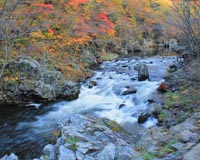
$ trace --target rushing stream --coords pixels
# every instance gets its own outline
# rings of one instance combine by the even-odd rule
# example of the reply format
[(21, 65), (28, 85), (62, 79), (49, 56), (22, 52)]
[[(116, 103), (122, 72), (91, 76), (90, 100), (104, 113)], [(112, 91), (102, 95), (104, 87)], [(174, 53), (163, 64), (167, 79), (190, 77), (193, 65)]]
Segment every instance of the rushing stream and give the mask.
[[(148, 102), (149, 98), (156, 90), (165, 75), (170, 64), (174, 63), (176, 57), (163, 57), (157, 56), (155, 57), (139, 59), (141, 58), (126, 58), (116, 61), (104, 62), (96, 72), (93, 77), (81, 86), (81, 92), (78, 99), (69, 102), (65, 101), (58, 102), (50, 105), (44, 105), (28, 106), (24, 108), (20, 112), (16, 112), (12, 107), (0, 107), (0, 156), (6, 153), (14, 152), (24, 159), (30, 159), (33, 157), (38, 157), (44, 145), (50, 142), (53, 136), (52, 132), (59, 121), (69, 119), (70, 115), (75, 113), (88, 114), (98, 117), (105, 117), (114, 120), (123, 125), (125, 122), (133, 123), (137, 122), (137, 119), (140, 114), (150, 109), (150, 105)], [(137, 81), (137, 71), (133, 68), (140, 63), (144, 63), (148, 65), (149, 70), (150, 80), (142, 81)], [(122, 95), (123, 91), (127, 90), (127, 87), (133, 87), (138, 90), (136, 94)], [(149, 120), (143, 124), (144, 127), (148, 127), (156, 124), (156, 119), (149, 118)], [(94, 86), (91, 85), (93, 82)]]

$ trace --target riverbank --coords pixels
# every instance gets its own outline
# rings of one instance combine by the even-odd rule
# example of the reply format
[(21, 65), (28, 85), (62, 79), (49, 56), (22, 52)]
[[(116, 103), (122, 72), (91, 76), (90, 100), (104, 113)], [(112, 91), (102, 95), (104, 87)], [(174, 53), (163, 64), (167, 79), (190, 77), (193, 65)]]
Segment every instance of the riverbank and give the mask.
[[(60, 157), (68, 158), (89, 159), (94, 159), (101, 156), (105, 157), (109, 160), (123, 158), (132, 160), (136, 159), (153, 160), (153, 159), (166, 160), (178, 159), (191, 160), (190, 157), (194, 158), (198, 156), (199, 142), (199, 132), (200, 128), (199, 123), (198, 90), (191, 89), (190, 87), (194, 88), (199, 83), (198, 80), (199, 59), (194, 60), (194, 61), (182, 63), (182, 67), (178, 69), (173, 66), (169, 68), (171, 73), (165, 76), (167, 89), (164, 93), (156, 93), (165, 99), (160, 103), (153, 103), (154, 109), (151, 113), (158, 117), (158, 125), (144, 130), (139, 124), (134, 123), (134, 127), (132, 127), (132, 134), (127, 134), (127, 128), (130, 132), (130, 124), (120, 127), (117, 123), (107, 119), (99, 119), (82, 115), (74, 115), (69, 118), (62, 118), (63, 122), (60, 125), (60, 131), (56, 132), (57, 140), (55, 145), (47, 145), (43, 151), (44, 155), (37, 159), (56, 159)], [(114, 75), (107, 74), (105, 78), (105, 72), (110, 70), (110, 73), (117, 73), (118, 77), (117, 82), (131, 79), (130, 77), (124, 75), (125, 73), (132, 76), (132, 82), (138, 76), (130, 72), (129, 69), (133, 69), (133, 63), (137, 62), (137, 59), (134, 59), (125, 64), (126, 61), (119, 62), (117, 61), (113, 64), (109, 62), (104, 64), (104, 72), (101, 74), (96, 76), (96, 84), (94, 81), (90, 81), (85, 87), (89, 87), (85, 93), (89, 93), (94, 92), (95, 87), (99, 85), (106, 87), (109, 81), (115, 79)], [(142, 62), (147, 64), (152, 72), (150, 72), (150, 79), (155, 81), (158, 77), (152, 75), (160, 75), (153, 66), (158, 63), (162, 63), (163, 59), (160, 56), (156, 62), (149, 59), (143, 60)], [(107, 108), (103, 113), (101, 107), (98, 110), (95, 106), (95, 112), (102, 112), (101, 116), (106, 114), (112, 105), (109, 103), (104, 98), (99, 101), (105, 100), (106, 102), (101, 105)], [(120, 105), (119, 106), (116, 113), (129, 107), (128, 104)], [(76, 103), (69, 103), (68, 106), (74, 106), (73, 110), (81, 108)], [(69, 111), (67, 105), (62, 106), (62, 112), (68, 113)], [(139, 98), (143, 103), (146, 98), (140, 94)], [(143, 87), (141, 91), (140, 90), (136, 91), (141, 93), (146, 92)], [(114, 87), (117, 95), (120, 88)], [(104, 78), (106, 79), (106, 84), (101, 84)], [(106, 95), (106, 97), (111, 96), (110, 90)], [(48, 120), (47, 116), (39, 118), (41, 119)], [(124, 146), (124, 152), (118, 152)], [(90, 105), (86, 104), (85, 105), (91, 111)], [(188, 109), (189, 105), (191, 109), (194, 105), (195, 106), (194, 110)], [(140, 83), (134, 87), (139, 89)], [(82, 101), (81, 106), (83, 106), (86, 101)], [(194, 75), (192, 79), (189, 75), (190, 74)], [(156, 101), (156, 99), (151, 99), (151, 102)], [(188, 87), (183, 88), (184, 84)], [(120, 117), (116, 116), (118, 119), (119, 122)], [(84, 112), (89, 113), (86, 109)], [(141, 96), (145, 99), (141, 100)], [(140, 115), (137, 111), (136, 115)], [(129, 118), (137, 118), (130, 116)], [(92, 137), (94, 141), (90, 141)], [(192, 101), (194, 98), (197, 101)], [(163, 71), (160, 67), (159, 70)], [(193, 98), (191, 101), (191, 95)], [(103, 139), (97, 137), (103, 137)], [(87, 95), (83, 93), (82, 95)]]
[(173, 68), (173, 72), (169, 73), (169, 75), (165, 78), (167, 89), (162, 95), (162, 104), (155, 106), (154, 113), (158, 114), (159, 126), (155, 126), (147, 130), (144, 136), (139, 140), (136, 148), (140, 153), (140, 157), (147, 160), (159, 159), (160, 160), (190, 160), (199, 159), (200, 155), (200, 107), (199, 103), (200, 95), (200, 80), (199, 82), (200, 74), (200, 59), (199, 57), (193, 60), (181, 62), (181, 66), (179, 69), (175, 69), (173, 65), (169, 71)]

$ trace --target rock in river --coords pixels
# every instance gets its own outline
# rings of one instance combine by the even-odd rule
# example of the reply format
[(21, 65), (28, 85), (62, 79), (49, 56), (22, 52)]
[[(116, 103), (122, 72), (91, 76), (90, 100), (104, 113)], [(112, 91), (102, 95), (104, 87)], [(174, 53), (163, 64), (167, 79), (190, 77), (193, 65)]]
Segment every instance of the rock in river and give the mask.
[(138, 69), (138, 79), (139, 81), (143, 81), (149, 79), (148, 66), (145, 64), (141, 64)]
[(147, 114), (141, 114), (138, 118), (138, 123), (141, 124), (147, 121), (149, 119), (147, 118), (151, 116), (150, 115), (146, 113)]
[(125, 95), (134, 94), (138, 91), (137, 90), (136, 88), (130, 88), (128, 89), (124, 91), (123, 91), (122, 95)]

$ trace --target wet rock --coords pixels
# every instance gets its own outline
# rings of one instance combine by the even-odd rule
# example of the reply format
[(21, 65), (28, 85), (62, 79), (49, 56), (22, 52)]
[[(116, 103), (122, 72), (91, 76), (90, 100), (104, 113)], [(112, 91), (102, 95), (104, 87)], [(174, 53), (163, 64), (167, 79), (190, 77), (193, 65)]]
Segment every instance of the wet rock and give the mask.
[(97, 86), (97, 82), (95, 81), (90, 81), (89, 84), (89, 88), (92, 88), (93, 86)]
[(138, 118), (138, 123), (141, 124), (147, 121), (149, 116), (150, 116), (150, 115), (146, 113), (147, 114), (141, 114)]
[(198, 160), (200, 157), (200, 143), (199, 143), (188, 152), (184, 155), (183, 160)]
[(166, 92), (169, 88), (169, 86), (164, 82), (162, 82), (157, 89), (157, 91), (162, 92)]
[(119, 107), (119, 109), (121, 109), (127, 105), (123, 104), (120, 104)]
[(169, 73), (177, 71), (178, 66), (174, 64), (173, 64), (171, 65), (170, 66), (168, 72), (171, 72)]
[(135, 88), (131, 88), (129, 89), (128, 89), (122, 92), (122, 96), (123, 95), (135, 94), (137, 91), (137, 89)]
[(135, 81), (137, 79), (135, 78), (131, 78), (132, 81)]
[(0, 160), (18, 160), (18, 157), (13, 153), (9, 155), (5, 155), (4, 157), (0, 158)]
[(129, 67), (129, 66), (125, 64), (121, 66), (124, 68)]
[(90, 81), (90, 84), (94, 86), (97, 86), (97, 82), (95, 81)]
[(137, 64), (134, 66), (134, 70), (138, 71), (139, 69), (142, 64)]
[(43, 150), (43, 153), (47, 156), (48, 160), (55, 160), (55, 147), (53, 145), (49, 144), (45, 146)]
[[(117, 85), (113, 86), (113, 90), (115, 94), (119, 95), (123, 95), (123, 91), (125, 94), (133, 94), (135, 92), (137, 92), (137, 90), (133, 85), (133, 83), (122, 82), (124, 83), (115, 84)], [(128, 93), (131, 92), (132, 92), (132, 93)]]
[(138, 79), (139, 81), (143, 81), (149, 79), (149, 77), (148, 68), (146, 64), (142, 64), (139, 66), (138, 73)]
[(60, 145), (59, 150), (58, 160), (76, 160), (75, 153), (72, 151), (68, 149), (63, 146), (61, 146)]
[(153, 99), (148, 99), (148, 101), (147, 99), (148, 103), (153, 104), (151, 103), (155, 103), (155, 100)]

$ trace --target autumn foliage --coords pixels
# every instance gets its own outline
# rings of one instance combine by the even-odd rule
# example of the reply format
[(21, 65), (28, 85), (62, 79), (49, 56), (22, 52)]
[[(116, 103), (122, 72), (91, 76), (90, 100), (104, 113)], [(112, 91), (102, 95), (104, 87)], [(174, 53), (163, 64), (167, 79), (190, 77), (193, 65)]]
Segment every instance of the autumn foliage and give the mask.
[(32, 6), (37, 7), (39, 7), (49, 9), (54, 9), (53, 5), (51, 4), (47, 4), (39, 3), (35, 3), (37, 4), (32, 4)]
[[(28, 16), (31, 20), (30, 31), (23, 37), (17, 41), (12, 55), (21, 54), (45, 58), (49, 61), (53, 61), (56, 67), (60, 69), (64, 73), (71, 72), (72, 69), (77, 70), (84, 70), (87, 64), (83, 62), (84, 57), (83, 55), (84, 49), (106, 53), (106, 44), (110, 42), (121, 45), (123, 41), (127, 41), (130, 43), (137, 41), (141, 42), (145, 37), (143, 35), (144, 33), (151, 38), (151, 33), (154, 26), (158, 25), (162, 25), (163, 33), (165, 33), (165, 28), (170, 29), (165, 23), (171, 11), (170, 8), (172, 4), (170, 0), (158, 0), (154, 1), (150, 0), (108, 0), (110, 1), (102, 0), (56, 0), (46, 1), (37, 0), (30, 2), (25, 2), (19, 5), (15, 12), (16, 18), (15, 23), (18, 24), (22, 22)], [(177, 32), (172, 26), (170, 32), (172, 34)], [(75, 67), (73, 63), (82, 64)], [(166, 36), (170, 34), (166, 32)]]
[(163, 83), (160, 83), (159, 87), (156, 89), (161, 92), (166, 92), (169, 88), (169, 87), (165, 82), (161, 82)]

